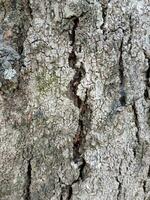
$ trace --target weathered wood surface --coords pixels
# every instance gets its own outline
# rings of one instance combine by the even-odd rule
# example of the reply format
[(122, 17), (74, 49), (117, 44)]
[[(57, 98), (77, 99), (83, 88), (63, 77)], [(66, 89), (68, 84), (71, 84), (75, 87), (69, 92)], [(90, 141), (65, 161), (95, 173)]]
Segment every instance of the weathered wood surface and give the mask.
[(0, 200), (7, 200), (142, 200), (150, 200), (150, 79), (150, 0), (45, 0), (0, 0), (0, 128)]

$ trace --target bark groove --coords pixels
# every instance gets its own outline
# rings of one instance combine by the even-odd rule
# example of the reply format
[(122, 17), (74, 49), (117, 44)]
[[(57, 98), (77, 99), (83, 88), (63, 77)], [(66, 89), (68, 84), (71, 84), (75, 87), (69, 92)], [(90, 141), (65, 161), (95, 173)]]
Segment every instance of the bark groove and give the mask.
[(32, 178), (32, 172), (31, 159), (29, 159), (27, 165), (28, 163), (27, 168), (27, 174), (25, 186), (24, 196), (24, 200), (31, 200), (31, 194), (30, 190)]
[(123, 106), (127, 105), (126, 104), (126, 100), (125, 85), (125, 80), (124, 71), (123, 60), (122, 56), (123, 52), (123, 40), (122, 38), (119, 50), (120, 54), (119, 59), (119, 68), (120, 82), (120, 97), (121, 95), (120, 100), (120, 104)]

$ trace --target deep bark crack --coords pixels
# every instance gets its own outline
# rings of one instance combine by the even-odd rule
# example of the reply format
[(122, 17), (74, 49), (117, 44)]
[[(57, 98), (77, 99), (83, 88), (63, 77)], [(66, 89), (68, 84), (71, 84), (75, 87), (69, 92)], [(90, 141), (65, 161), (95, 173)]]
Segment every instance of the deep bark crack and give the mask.
[(140, 127), (139, 123), (137, 110), (135, 102), (134, 101), (132, 107), (134, 115), (135, 125), (137, 129), (136, 135), (137, 143), (140, 144), (140, 140), (139, 133)]
[(130, 33), (128, 41), (129, 46), (130, 44), (129, 52), (131, 55), (132, 44), (133, 30), (133, 24), (132, 19), (132, 15), (130, 15), (129, 18), (129, 25)]
[(27, 171), (26, 180), (25, 188), (24, 192), (25, 196), (24, 194), (24, 200), (31, 200), (31, 194), (30, 190), (32, 178), (32, 172), (31, 159), (32, 161), (31, 157), (28, 161)]
[(120, 196), (122, 191), (122, 181), (119, 180), (118, 176), (119, 176), (121, 176), (121, 172), (122, 160), (121, 161), (119, 167), (118, 173), (119, 171), (119, 173), (117, 177), (116, 175), (116, 180), (118, 183), (118, 187), (117, 200), (120, 200)]
[(21, 56), (19, 62), (19, 73), (17, 86), (15, 90), (19, 90), (20, 89), (21, 81), (22, 81), (21, 72), (22, 67), (26, 67), (24, 65), (24, 57), (23, 53), (24, 49), (24, 43), (27, 37), (28, 31), (31, 25), (31, 21), (33, 20), (32, 9), (30, 5), (30, 0), (26, 0), (24, 4), (22, 4), (22, 9), (26, 18), (27, 18), (28, 22), (28, 24), (25, 24), (25, 22), (21, 22), (18, 26), (18, 31), (19, 29), (17, 36), (16, 45), (17, 43), (17, 47), (18, 49), (17, 50), (20, 56)]
[(67, 200), (70, 200), (72, 196), (72, 186), (69, 186), (68, 196)]
[(118, 187), (117, 200), (120, 200), (120, 197), (122, 189), (122, 184), (119, 180), (117, 176), (116, 179), (117, 183), (118, 181)]
[(150, 178), (150, 165), (148, 169), (147, 177)]
[[(101, 26), (100, 27), (103, 32), (103, 36), (105, 36), (106, 31), (105, 27), (107, 14), (108, 6), (108, 1), (103, 1), (105, 0), (101, 1), (102, 14), (103, 22)], [(103, 39), (106, 40), (106, 38)]]
[(66, 200), (70, 200), (72, 197), (73, 191), (72, 187), (73, 185), (81, 180), (83, 181), (84, 177), (83, 172), (83, 170), (86, 164), (84, 159), (82, 157), (83, 161), (82, 163), (79, 167), (79, 175), (77, 179), (73, 181), (70, 185), (67, 185), (64, 183), (62, 181), (59, 176), (59, 182), (62, 183), (64, 184), (62, 185), (66, 185), (62, 187), (60, 196), (60, 200), (64, 200), (63, 199), (64, 194), (68, 193), (67, 194)]
[(78, 164), (79, 173), (79, 177), (75, 180), (74, 180), (70, 186), (66, 186), (70, 188), (68, 192), (68, 200), (71, 199), (72, 195), (72, 185), (77, 182), (81, 180), (83, 181), (84, 179), (84, 169), (86, 165), (86, 161), (82, 155), (83, 151), (83, 145), (85, 142), (85, 138), (87, 131), (89, 131), (91, 119), (91, 113), (92, 113), (89, 105), (88, 104), (88, 90), (86, 90), (85, 98), (83, 101), (77, 94), (78, 87), (80, 84), (82, 79), (85, 77), (86, 73), (84, 66), (85, 65), (81, 62), (79, 67), (76, 66), (77, 60), (76, 51), (75, 53), (76, 32), (79, 22), (79, 18), (75, 17), (73, 20), (74, 24), (70, 34), (69, 33), (69, 37), (71, 41), (72, 50), (70, 54), (69, 55), (68, 62), (70, 67), (75, 70), (75, 73), (72, 80), (70, 81), (69, 86), (69, 97), (73, 102), (75, 106), (79, 109), (79, 116), (77, 132), (75, 134), (73, 141), (73, 161)]
[(85, 142), (85, 138), (86, 134), (88, 131), (90, 127), (91, 115), (91, 110), (88, 104), (87, 105), (88, 95), (88, 91), (86, 91), (86, 96), (84, 101), (83, 102), (80, 98), (81, 104), (78, 105), (80, 110), (79, 117), (77, 133), (75, 135), (73, 143), (73, 158), (75, 163), (81, 162), (82, 164), (81, 166), (80, 164), (80, 174), (84, 174), (81, 171), (83, 171), (83, 166), (85, 166), (85, 160), (81, 156), (83, 149), (83, 145)]
[[(149, 179), (150, 177), (150, 165), (148, 168), (147, 176), (145, 180), (143, 180), (143, 185), (142, 183), (143, 190), (145, 194), (148, 192), (147, 187), (146, 183), (147, 185), (147, 179)], [(144, 199), (145, 199), (145, 198), (144, 197)]]
[[(15, 48), (14, 49), (18, 54), (18, 58), (10, 63), (15, 71), (16, 73), (16, 78), (14, 81), (13, 79), (9, 80), (3, 80), (3, 87), (1, 87), (1, 91), (5, 94), (8, 95), (7, 89), (8, 91), (9, 89), (9, 95), (13, 96), (15, 94), (19, 91), (20, 92), (22, 88), (22, 84), (24, 84), (22, 71), (21, 71), (24, 66), (24, 54), (23, 56), (24, 45), (25, 39), (26, 41), (28, 31), (31, 25), (30, 23), (33, 17), (32, 14), (32, 9), (31, 9), (29, 0), (26, 0), (22, 1), (12, 1), (11, 4), (12, 8), (11, 8), (10, 12), (6, 13), (6, 9), (7, 5), (5, 2), (6, 1), (2, 2), (2, 6), (4, 7), (4, 18), (10, 18), (8, 22), (2, 22), (2, 28), (6, 34), (7, 36), (7, 30), (6, 28), (9, 23), (13, 23), (9, 30), (10, 32), (10, 36), (8, 36), (8, 38), (3, 37), (4, 41), (8, 39), (9, 43), (10, 44), (5, 46), (8, 48), (9, 45), (12, 46), (11, 48)], [(13, 15), (11, 17), (11, 13), (12, 11)], [(18, 15), (20, 15), (19, 19)], [(11, 10), (15, 9), (14, 10), (14, 11)]]
[(125, 83), (124, 68), (122, 55), (123, 53), (123, 40), (122, 38), (119, 50), (120, 54), (119, 59), (119, 70), (120, 84), (120, 102), (121, 106), (125, 106), (126, 104), (126, 98), (125, 87)]
[[(72, 196), (72, 185), (66, 185), (62, 187), (60, 196), (60, 200), (64, 200), (63, 196), (64, 198), (64, 194), (66, 198), (64, 199), (66, 200), (70, 200)], [(62, 182), (61, 179), (60, 182)], [(64, 184), (64, 183), (63, 182), (63, 184)]]
[(150, 84), (149, 80), (150, 76), (150, 59), (146, 57), (146, 53), (145, 56), (145, 57), (148, 61), (148, 68), (145, 74), (145, 88), (146, 86), (144, 93), (145, 100), (149, 99), (149, 92), (148, 92), (150, 88)]
[(79, 108), (79, 110), (82, 104), (82, 101), (78, 95), (77, 94), (78, 85), (79, 85), (82, 79), (83, 77), (84, 79), (85, 74), (85, 70), (83, 66), (83, 63), (81, 63), (80, 68), (76, 68), (76, 62), (77, 60), (76, 55), (73, 49), (72, 51), (69, 55), (69, 60), (68, 58), (69, 64), (69, 66), (73, 69), (75, 69), (75, 73), (73, 79), (70, 81), (69, 86), (69, 90), (70, 94), (69, 95), (70, 97), (73, 101), (75, 106)]
[(144, 180), (143, 183), (143, 190), (145, 194), (146, 192), (146, 180)]
[(78, 26), (79, 22), (79, 18), (78, 17), (74, 17), (73, 22), (73, 27), (70, 34), (69, 35), (71, 41), (71, 45), (72, 47), (75, 43), (76, 35), (76, 30)]

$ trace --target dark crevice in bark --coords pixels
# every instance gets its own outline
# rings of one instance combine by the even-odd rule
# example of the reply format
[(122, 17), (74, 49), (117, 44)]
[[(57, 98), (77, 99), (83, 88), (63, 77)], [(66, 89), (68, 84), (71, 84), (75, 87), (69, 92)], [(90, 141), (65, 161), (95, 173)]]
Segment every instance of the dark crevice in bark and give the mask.
[(144, 193), (145, 193), (149, 192), (147, 190), (146, 183), (147, 185), (147, 179), (149, 179), (150, 177), (150, 167), (149, 165), (148, 170), (146, 180), (143, 181), (143, 185), (142, 185)]
[(150, 165), (148, 169), (147, 177), (150, 178)]
[(80, 169), (81, 170), (85, 164), (85, 162), (83, 158), (81, 157), (80, 148), (84, 142), (85, 138), (85, 133), (88, 131), (84, 129), (86, 128), (85, 120), (88, 120), (89, 125), (90, 123), (90, 117), (87, 117), (90, 115), (91, 111), (88, 104), (87, 105), (88, 95), (86, 90), (86, 93), (85, 100), (82, 100), (77, 94), (78, 87), (81, 81), (85, 76), (86, 73), (84, 68), (84, 64), (82, 62), (79, 69), (76, 65), (77, 61), (77, 57), (75, 52), (75, 48), (76, 30), (77, 29), (79, 22), (79, 18), (75, 18), (74, 20), (74, 24), (70, 35), (71, 41), (72, 50), (68, 57), (69, 66), (76, 71), (75, 72), (73, 79), (70, 81), (69, 86), (69, 96), (71, 100), (73, 100), (75, 106), (80, 109), (79, 117), (77, 133), (75, 135), (73, 143), (73, 159), (75, 163), (81, 162)]
[[(142, 185), (144, 194), (144, 200), (146, 199), (146, 196), (149, 191), (147, 187), (147, 180), (148, 179), (144, 180)], [(147, 176), (147, 178), (148, 178), (148, 177)]]
[(70, 34), (69, 35), (71, 41), (71, 45), (72, 47), (75, 43), (75, 41), (76, 37), (75, 39), (76, 35), (76, 30), (78, 26), (79, 22), (79, 18), (77, 17), (72, 17), (74, 18), (73, 21), (73, 27)]
[(28, 160), (27, 173), (26, 182), (25, 186), (24, 195), (24, 200), (31, 200), (31, 194), (30, 190), (32, 177), (32, 172), (31, 159)]
[(79, 177), (78, 180), (80, 180), (80, 178), (83, 182), (84, 178), (84, 168), (86, 165), (85, 159), (83, 157), (82, 160), (82, 165), (78, 168), (80, 169), (79, 173)]
[[(146, 71), (145, 72), (145, 84), (144, 97), (146, 102), (148, 103), (150, 99), (149, 93), (150, 91), (150, 56), (146, 50), (144, 50), (145, 62), (147, 62), (148, 67)], [(147, 123), (149, 127), (150, 125), (150, 109), (148, 108), (146, 115), (147, 113)]]
[(145, 194), (146, 191), (146, 181), (144, 179), (143, 184), (143, 190)]
[[(63, 185), (60, 196), (60, 200), (64, 200), (64, 196), (65, 198), (65, 200), (70, 200), (72, 196), (72, 185), (65, 185), (64, 187)], [(62, 182), (61, 179), (60, 182)], [(63, 182), (63, 184), (64, 184), (64, 183)]]
[(148, 91), (147, 86), (144, 92), (144, 97), (146, 101), (149, 97)]
[(70, 200), (72, 196), (72, 186), (69, 186), (69, 188), (67, 200)]
[(74, 180), (72, 184), (69, 186), (70, 188), (68, 192), (68, 200), (71, 199), (72, 195), (72, 185), (77, 182), (81, 180), (83, 181), (84, 179), (84, 169), (86, 165), (86, 162), (82, 155), (83, 151), (83, 147), (85, 142), (85, 137), (88, 131), (89, 131), (91, 119), (91, 110), (89, 105), (88, 104), (88, 90), (86, 90), (85, 98), (83, 101), (77, 94), (78, 87), (80, 84), (82, 79), (85, 77), (86, 73), (84, 66), (85, 65), (81, 62), (79, 67), (76, 66), (77, 61), (77, 57), (75, 52), (76, 32), (79, 22), (79, 18), (75, 17), (73, 20), (74, 24), (70, 35), (69, 33), (69, 37), (71, 41), (72, 50), (70, 54), (69, 55), (68, 62), (70, 67), (75, 70), (75, 73), (72, 80), (70, 81), (69, 86), (69, 97), (73, 102), (75, 106), (79, 109), (79, 116), (77, 132), (75, 134), (73, 141), (73, 160), (78, 166), (79, 171), (79, 175), (78, 179)]
[(106, 41), (106, 35), (105, 35), (106, 31), (105, 26), (107, 14), (108, 6), (108, 1), (102, 0), (104, 1), (101, 1), (102, 14), (103, 22), (101, 26), (100, 27), (103, 32), (103, 36), (105, 36), (104, 41), (105, 39)]
[(132, 15), (130, 15), (129, 18), (129, 25), (130, 33), (128, 41), (128, 44), (130, 44), (129, 52), (131, 55), (132, 43), (132, 38), (133, 32), (133, 28)]
[(133, 153), (135, 159), (137, 155), (137, 146), (136, 146), (134, 147), (133, 148)]
[(117, 183), (118, 181), (118, 187), (117, 200), (118, 200), (122, 199), (120, 197), (122, 189), (122, 184), (119, 180), (117, 176), (116, 178)]
[[(60, 199), (61, 200), (63, 200), (63, 188), (61, 187)], [(60, 177), (59, 178), (59, 179), (60, 187), (62, 183), (63, 183)]]
[(120, 54), (119, 59), (119, 70), (120, 84), (120, 97), (121, 95), (120, 100), (120, 102), (121, 106), (125, 106), (126, 104), (126, 100), (125, 85), (125, 80), (124, 71), (123, 60), (122, 56), (123, 52), (123, 40), (122, 38), (119, 50)]
[[(81, 107), (82, 101), (78, 95), (76, 94), (77, 92), (78, 86), (80, 83), (82, 79), (83, 77), (84, 79), (85, 74), (85, 70), (82, 63), (81, 62), (80, 68), (76, 68), (76, 62), (77, 60), (76, 55), (73, 49), (72, 51), (69, 55), (69, 60), (68, 58), (69, 64), (69, 66), (73, 69), (75, 69), (75, 74), (73, 78), (70, 82), (69, 86), (69, 90), (70, 94), (69, 95), (70, 97), (73, 101), (75, 106), (79, 108)], [(80, 126), (82, 126), (82, 122), (80, 122)]]
[(63, 197), (61, 193), (60, 200), (63, 200)]
[(134, 101), (132, 107), (134, 115), (135, 125), (137, 129), (136, 136), (137, 143), (140, 144), (140, 140), (139, 133), (140, 127), (138, 117), (137, 109)]
[(145, 57), (148, 61), (148, 68), (145, 74), (145, 85), (146, 87), (144, 93), (145, 100), (149, 99), (149, 92), (148, 92), (150, 88), (150, 84), (149, 80), (150, 76), (150, 59), (147, 58), (145, 53)]
[[(82, 163), (82, 165), (80, 165), (80, 170), (82, 171), (83, 167), (81, 166), (85, 166), (85, 162), (83, 158), (82, 156), (81, 158), (82, 150), (82, 146), (85, 142), (85, 138), (86, 134), (90, 128), (91, 114), (91, 110), (88, 104), (87, 103), (88, 95), (86, 90), (86, 96), (84, 101), (81, 100), (81, 104), (78, 105), (80, 110), (79, 117), (77, 133), (75, 135), (73, 143), (73, 158), (75, 163)], [(80, 174), (82, 174), (81, 172)]]
[[(117, 200), (120, 200), (120, 196), (122, 191), (122, 183), (119, 179), (117, 175), (116, 178), (117, 183), (118, 181), (118, 187)], [(118, 173), (119, 171), (119, 177), (121, 177), (121, 173), (122, 159), (119, 166), (119, 168)]]
[(19, 73), (18, 79), (18, 83), (16, 89), (14, 90), (19, 90), (21, 86), (22, 77), (21, 75), (21, 71), (22, 67), (25, 67), (24, 62), (24, 57), (23, 53), (24, 49), (24, 43), (27, 37), (28, 31), (31, 25), (31, 21), (33, 20), (32, 10), (30, 6), (30, 0), (26, 0), (22, 5), (22, 12), (24, 12), (25, 20), (26, 21), (21, 21), (21, 23), (19, 23), (17, 29), (18, 29), (17, 32), (18, 32), (17, 34), (16, 41), (13, 42), (16, 42), (18, 50), (17, 48), (17, 50), (20, 56), (19, 65), (19, 69), (18, 73)]
[[(61, 179), (59, 177), (59, 182), (64, 185), (66, 186), (64, 186), (62, 187), (60, 196), (60, 200), (61, 200), (65, 199), (62, 197), (67, 196), (65, 200), (70, 200), (72, 197), (73, 191), (72, 187), (73, 185), (81, 180), (82, 180), (83, 182), (84, 178), (83, 170), (86, 164), (84, 159), (82, 158), (83, 159), (82, 163), (79, 167), (79, 175), (77, 179), (73, 181), (70, 185), (66, 185), (67, 184), (63, 183)], [(68, 195), (65, 195), (66, 194)]]
[(26, 41), (28, 31), (31, 25), (31, 23), (30, 25), (32, 18), (33, 20), (32, 10), (30, 6), (30, 4), (29, 0), (26, 0), (23, 4), (22, 2), (22, 7), (20, 11), (20, 12), (24, 13), (24, 21), (20, 21), (20, 22), (17, 27), (18, 28), (17, 33), (18, 31), (17, 36), (15, 42), (16, 42), (18, 49), (19, 50), (17, 50), (20, 55), (22, 56), (23, 51), (24, 47), (23, 46), (25, 39)]
[[(24, 57), (23, 53), (24, 47), (24, 43), (27, 37), (27, 34), (30, 27), (30, 23), (33, 17), (32, 14), (32, 10), (30, 6), (29, 0), (24, 0), (23, 2), (21, 1), (12, 1), (11, 4), (12, 6), (10, 12), (7, 12), (7, 16), (5, 11), (5, 16), (3, 17), (10, 18), (8, 23), (12, 23), (13, 24), (9, 31), (13, 35), (5, 39), (9, 41), (9, 45), (17, 51), (20, 56), (20, 58), (13, 61), (15, 63), (11, 63), (13, 69), (17, 72), (16, 75), (16, 79), (7, 81), (5, 79), (3, 82), (3, 87), (0, 89), (4, 92), (2, 93), (7, 95), (7, 96), (11, 96), (16, 95), (19, 90), (20, 93), (22, 86), (23, 83), (24, 85), (23, 76), (23, 75), (21, 71), (24, 65)], [(8, 22), (6, 21), (5, 20), (4, 25), (2, 22), (2, 28), (5, 33), (5, 31), (7, 32), (6, 26)], [(6, 12), (6, 9), (7, 5), (4, 3), (3, 3)], [(8, 91), (6, 90), (9, 90), (9, 95), (8, 95)], [(20, 17), (17, 16), (19, 15)]]

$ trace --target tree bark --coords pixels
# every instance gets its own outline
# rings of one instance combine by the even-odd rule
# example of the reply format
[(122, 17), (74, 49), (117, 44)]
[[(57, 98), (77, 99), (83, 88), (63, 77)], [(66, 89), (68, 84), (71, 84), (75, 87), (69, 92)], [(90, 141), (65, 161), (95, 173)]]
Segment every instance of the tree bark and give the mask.
[(149, 0), (43, 0), (0, 0), (0, 113), (0, 200), (143, 200), (150, 200), (150, 86), (150, 18), (149, 14), (150, 6)]

